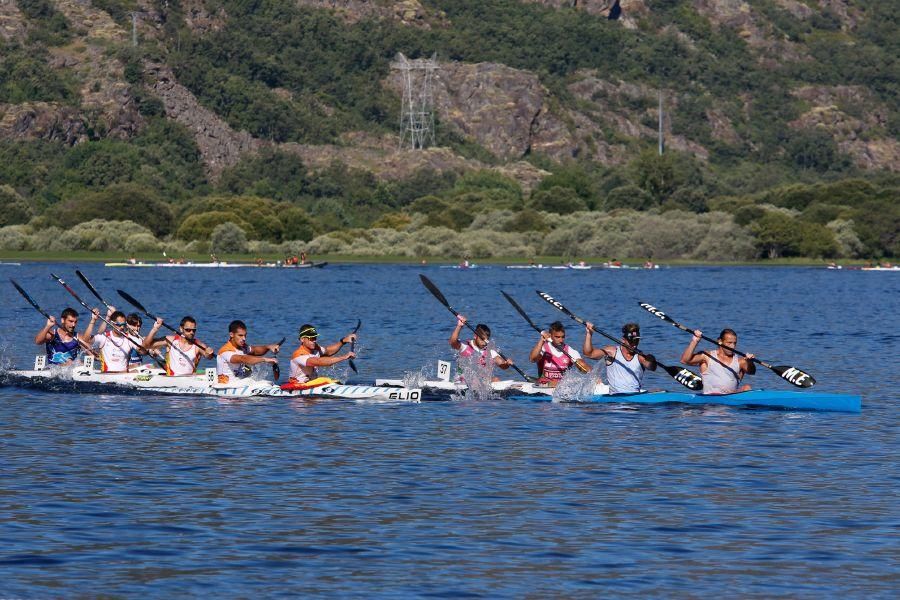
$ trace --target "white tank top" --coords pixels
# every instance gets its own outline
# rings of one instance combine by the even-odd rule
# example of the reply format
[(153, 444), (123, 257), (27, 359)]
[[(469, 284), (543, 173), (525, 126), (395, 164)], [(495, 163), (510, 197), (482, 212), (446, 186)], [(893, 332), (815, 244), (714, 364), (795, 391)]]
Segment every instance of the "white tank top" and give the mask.
[(192, 344), (186, 350), (181, 348), (180, 343), (183, 338), (176, 334), (171, 341), (166, 357), (166, 369), (167, 375), (174, 376), (181, 376), (192, 375), (195, 371), (198, 349), (196, 345)]
[[(732, 393), (736, 391), (741, 380), (739, 359), (736, 354), (732, 360), (730, 365), (724, 366), (713, 358), (707, 357), (707, 370), (702, 374), (703, 384), (703, 394), (719, 394)], [(710, 353), (717, 358), (716, 353)]]
[(636, 353), (631, 360), (625, 360), (620, 351), (618, 346), (611, 363), (607, 362), (607, 369), (606, 369), (610, 393), (635, 393), (641, 391), (641, 387), (644, 369), (640, 362), (639, 357)]
[(138, 347), (126, 338), (113, 335), (108, 331), (101, 334), (98, 334), (93, 337), (94, 346), (100, 349), (101, 367), (101, 372), (127, 372), (129, 364), (129, 356), (132, 350)]

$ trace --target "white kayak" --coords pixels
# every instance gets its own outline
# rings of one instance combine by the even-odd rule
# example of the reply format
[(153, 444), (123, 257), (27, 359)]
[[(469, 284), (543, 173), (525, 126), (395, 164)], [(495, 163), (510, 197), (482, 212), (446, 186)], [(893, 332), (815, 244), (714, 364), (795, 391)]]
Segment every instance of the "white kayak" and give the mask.
[(348, 400), (398, 402), (421, 402), (423, 390), (404, 386), (388, 388), (380, 386), (352, 385), (333, 383), (301, 390), (285, 390), (272, 381), (246, 378), (223, 384), (217, 381), (215, 369), (207, 369), (204, 373), (187, 376), (168, 376), (161, 369), (143, 367), (129, 373), (102, 373), (94, 369), (93, 357), (86, 356), (83, 364), (72, 367), (45, 367), (45, 357), (39, 356), (36, 360), (35, 369), (7, 371), (3, 375), (4, 383), (55, 390), (142, 394), (193, 395), (227, 398), (244, 398), (259, 397)]

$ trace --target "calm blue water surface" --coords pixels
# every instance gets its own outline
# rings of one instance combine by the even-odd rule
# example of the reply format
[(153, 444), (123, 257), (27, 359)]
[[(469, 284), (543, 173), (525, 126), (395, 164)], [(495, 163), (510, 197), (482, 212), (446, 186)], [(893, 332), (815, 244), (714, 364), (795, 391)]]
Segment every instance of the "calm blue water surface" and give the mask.
[[(741, 347), (777, 364), (793, 364), (814, 374), (822, 391), (862, 393), (861, 415), (674, 406), (626, 407), (522, 403), (500, 400), (392, 405), (64, 394), (0, 387), (0, 597), (337, 595), (343, 597), (464, 596), (511, 597), (706, 596), (716, 593), (755, 597), (894, 597), (900, 585), (900, 469), (898, 465), (900, 274), (799, 268), (665, 268), (655, 271), (514, 271), (496, 267), (464, 271), (428, 266), (330, 266), (322, 270), (228, 269), (118, 269), (84, 265), (84, 271), (109, 298), (121, 287), (175, 323), (186, 312), (198, 317), (201, 339), (220, 346), (231, 318), (246, 320), (251, 344), (294, 338), (301, 322), (316, 323), (325, 341), (336, 340), (362, 319), (358, 382), (427, 369), (450, 354), (446, 341), (455, 320), (419, 283), (420, 271), (430, 277), (462, 313), (490, 324), (499, 347), (524, 364), (536, 336), (498, 293), (505, 289), (542, 325), (564, 316), (536, 297), (535, 288), (554, 294), (570, 308), (614, 334), (625, 320), (642, 323), (644, 349), (674, 364), (690, 337), (639, 309), (638, 300), (653, 302), (686, 324), (714, 334), (727, 325), (739, 331)], [(31, 340), (44, 320), (6, 283), (0, 285), (3, 363), (30, 369), (36, 349)], [(0, 267), (56, 315), (72, 301), (48, 275), (52, 270), (83, 291), (70, 264)], [(752, 380), (757, 387), (790, 387), (764, 368)], [(674, 390), (680, 387), (663, 374), (648, 374), (647, 384)], [(583, 333), (571, 320), (570, 338), (579, 348)]]

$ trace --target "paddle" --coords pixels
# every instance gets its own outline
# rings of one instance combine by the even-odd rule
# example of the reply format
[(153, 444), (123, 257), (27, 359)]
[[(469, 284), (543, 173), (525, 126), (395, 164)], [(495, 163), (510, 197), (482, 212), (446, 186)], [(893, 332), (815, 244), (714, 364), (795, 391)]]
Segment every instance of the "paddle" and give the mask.
[[(755, 357), (748, 359), (769, 369), (790, 383), (801, 388), (809, 388), (815, 385), (816, 381), (814, 377), (807, 373), (792, 366), (776, 366)], [(648, 303), (639, 303), (641, 307), (657, 317), (673, 325), (677, 328), (693, 335), (694, 330), (687, 327), (677, 322), (661, 310)], [(726, 347), (716, 340), (704, 335), (701, 338), (720, 347), (726, 348)], [(747, 358), (747, 354), (732, 348), (727, 348), (736, 354)]]
[[(97, 316), (109, 326), (113, 329), (117, 329), (121, 332), (122, 336), (130, 341), (140, 349), (143, 345), (143, 340), (130, 336), (126, 328), (118, 329), (115, 324), (111, 322), (98, 312)], [(51, 272), (50, 276), (58, 282), (86, 309), (90, 312), (94, 310), (86, 303), (80, 297), (66, 282)], [(165, 370), (166, 366), (158, 357), (148, 354), (159, 367)]]
[[(700, 391), (702, 388), (702, 380), (699, 376), (687, 369), (673, 366), (667, 366), (656, 359), (656, 363), (674, 379), (681, 384), (693, 391)], [(580, 324), (585, 325), (585, 321), (571, 312), (558, 301), (549, 295), (537, 290), (537, 294), (543, 299), (567, 315)], [(593, 331), (609, 339), (618, 344), (621, 344), (630, 351), (646, 358), (646, 354), (609, 334), (592, 327)]]
[[(542, 334), (542, 330), (534, 323), (532, 321), (517, 302), (509, 295), (505, 292), (501, 290), (501, 293), (516, 310), (526, 321), (532, 328), (540, 334)], [(563, 346), (563, 350), (572, 362), (573, 365), (577, 366), (581, 371), (586, 373), (587, 371), (581, 368), (581, 366), (577, 363), (575, 358), (565, 350), (565, 346)]]
[[(24, 297), (29, 304), (30, 304), (49, 321), (51, 318), (48, 312), (41, 308), (21, 286), (14, 280), (10, 278), (10, 281), (18, 292)], [(96, 357), (96, 352), (87, 344), (76, 335), (75, 338), (79, 345)]]
[[(272, 366), (273, 376), (275, 382), (279, 381), (280, 375), (280, 367), (276, 361)], [(286, 337), (283, 337), (281, 341), (276, 345), (280, 348), (286, 340)]]
[[(426, 276), (420, 274), (420, 278), (424, 286), (435, 296), (437, 300), (447, 308), (454, 316), (459, 317), (459, 313), (451, 307), (445, 296), (441, 292)], [(516, 365), (512, 363), (511, 367), (527, 381), (532, 382), (537, 379), (526, 374)], [(496, 347), (495, 350), (502, 360), (508, 360)], [(467, 322), (464, 324), (474, 333), (478, 335), (474, 328)]]
[[(151, 313), (139, 302), (132, 296), (120, 289), (116, 291), (121, 297), (134, 306), (137, 310), (141, 312), (148, 318), (155, 321), (160, 318)], [(192, 343), (205, 351), (209, 348), (207, 346), (196, 339), (192, 339)], [(180, 333), (176, 329), (169, 325), (162, 319), (162, 326), (175, 333)]]
[[(348, 360), (349, 365), (354, 372), (358, 374), (358, 370), (352, 359)], [(357, 325), (352, 332), (353, 334), (357, 333), (361, 326), (361, 320), (358, 319)], [(351, 350), (350, 348), (351, 354), (355, 349), (355, 339), (351, 341)]]
[(84, 274), (80, 270), (76, 270), (75, 273), (82, 281), (90, 292), (103, 304), (109, 309), (113, 308), (99, 293)]

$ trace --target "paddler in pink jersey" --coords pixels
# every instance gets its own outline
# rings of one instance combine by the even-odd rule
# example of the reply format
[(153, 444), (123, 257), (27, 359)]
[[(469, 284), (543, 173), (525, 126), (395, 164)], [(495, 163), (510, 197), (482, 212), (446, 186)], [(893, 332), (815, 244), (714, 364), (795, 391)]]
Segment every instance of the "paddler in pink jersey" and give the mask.
[[(458, 359), (469, 359), (474, 360), (477, 356), (478, 364), (485, 369), (488, 365), (488, 357), (498, 367), (505, 370), (514, 364), (510, 359), (504, 359), (493, 349), (488, 347), (491, 336), (491, 330), (486, 324), (476, 324), (474, 337), (464, 344), (458, 339), (462, 329), (468, 321), (464, 315), (458, 315), (457, 324), (448, 340), (450, 347), (459, 352)], [(499, 377), (492, 377), (492, 381), (499, 381)]]
[(541, 383), (553, 387), (557, 385), (567, 371), (574, 365), (583, 373), (589, 372), (590, 368), (584, 361), (579, 353), (565, 343), (566, 336), (565, 329), (561, 322), (557, 321), (551, 324), (548, 331), (541, 331), (541, 337), (532, 349), (529, 357), (531, 361), (537, 363)]

